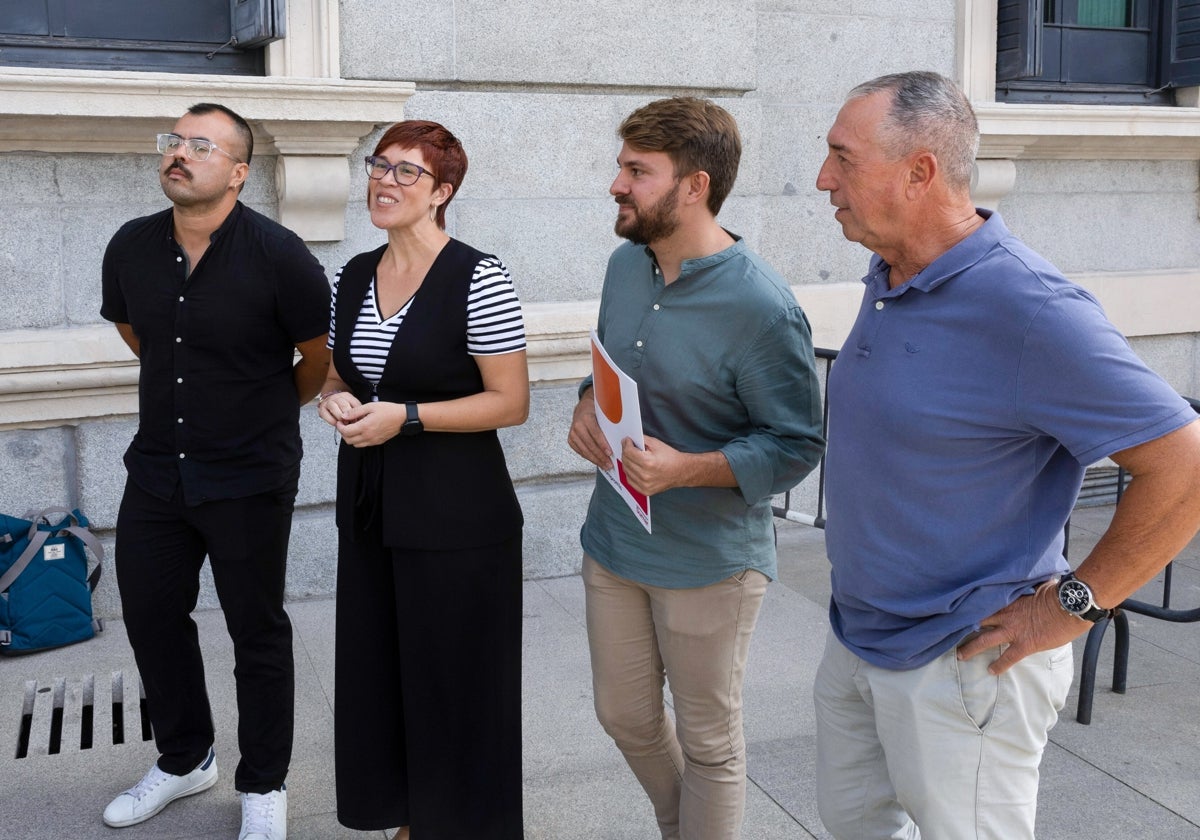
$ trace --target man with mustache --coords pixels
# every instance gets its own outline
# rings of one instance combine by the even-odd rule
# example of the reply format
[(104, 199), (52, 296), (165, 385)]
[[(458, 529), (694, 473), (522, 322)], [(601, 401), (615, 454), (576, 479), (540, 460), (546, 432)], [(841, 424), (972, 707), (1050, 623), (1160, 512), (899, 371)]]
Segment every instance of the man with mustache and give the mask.
[(240, 840), (283, 840), (286, 835), (286, 776), (292, 747), (294, 674), (290, 621), (283, 607), (287, 548), (300, 468), (299, 407), (314, 397), (326, 375), (330, 290), (323, 270), (298, 236), (238, 201), (253, 151), (253, 135), (245, 120), (224, 106), (204, 102), (191, 107), (169, 134), (158, 134), (159, 180), (172, 208), (126, 223), (110, 241), (102, 266), (102, 310), (140, 361), (139, 428), (124, 458), (128, 477), (117, 521), (116, 568), (124, 620), (147, 697), (159, 758), (139, 783), (117, 796), (103, 812), (106, 825), (126, 827), (150, 819), (173, 800), (210, 788), (217, 780), (214, 733), (196, 627), (190, 615), (197, 602), (200, 569), (206, 554), (234, 648), (240, 758), (233, 782), (243, 801)]
[[(742, 730), (742, 683), (750, 639), (767, 583), (777, 573), (770, 497), (795, 485), (816, 465), (822, 452), (821, 405), (808, 322), (786, 283), (737, 236), (722, 228), (715, 218), (736, 177), (742, 142), (731, 114), (705, 99), (683, 97), (654, 101), (631, 114), (620, 127), (619, 171), (610, 189), (619, 204), (615, 232), (628, 240), (610, 258), (602, 293), (597, 331), (612, 360), (639, 384), (645, 451), (625, 441), (620, 457), (633, 489), (650, 496), (653, 533), (648, 533), (600, 473), (581, 534), (587, 618), (596, 712), (651, 800), (664, 840), (730, 840), (739, 836), (745, 800), (745, 746)], [(614, 456), (598, 426), (590, 377), (582, 383), (568, 442), (577, 453), (600, 468), (609, 468)], [(674, 728), (663, 704), (664, 677), (669, 680), (676, 716)]]

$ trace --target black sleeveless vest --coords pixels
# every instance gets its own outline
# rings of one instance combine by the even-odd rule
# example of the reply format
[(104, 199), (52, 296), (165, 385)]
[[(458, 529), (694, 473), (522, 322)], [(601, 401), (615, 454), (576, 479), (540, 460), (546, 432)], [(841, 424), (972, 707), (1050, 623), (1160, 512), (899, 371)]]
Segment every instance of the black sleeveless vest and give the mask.
[[(381, 525), (384, 546), (425, 550), (447, 550), (481, 546), (509, 539), (521, 532), (522, 516), (495, 430), (469, 433), (426, 432), (410, 437), (397, 436), (379, 446), (357, 449), (342, 443), (339, 449), (336, 519), (339, 529), (357, 540), (373, 515)], [(361, 401), (420, 402), (443, 401), (481, 392), (484, 386), (477, 364), (467, 352), (467, 298), (474, 268), (486, 255), (452, 238), (434, 261), (396, 335), (377, 387), (365, 380), (350, 358), (349, 344), (362, 303), (386, 246), (354, 257), (343, 269), (338, 287), (335, 316), (336, 338), (332, 356), (338, 373)]]

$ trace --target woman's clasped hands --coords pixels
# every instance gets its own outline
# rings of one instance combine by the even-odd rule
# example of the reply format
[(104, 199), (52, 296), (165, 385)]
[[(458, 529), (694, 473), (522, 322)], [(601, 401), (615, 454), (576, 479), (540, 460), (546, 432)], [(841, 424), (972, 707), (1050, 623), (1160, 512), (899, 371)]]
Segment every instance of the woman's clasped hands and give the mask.
[(351, 446), (360, 447), (379, 445), (397, 435), (406, 417), (405, 406), (388, 402), (363, 403), (350, 392), (340, 392), (323, 399), (318, 407), (319, 416), (327, 423), (333, 426), (344, 441)]

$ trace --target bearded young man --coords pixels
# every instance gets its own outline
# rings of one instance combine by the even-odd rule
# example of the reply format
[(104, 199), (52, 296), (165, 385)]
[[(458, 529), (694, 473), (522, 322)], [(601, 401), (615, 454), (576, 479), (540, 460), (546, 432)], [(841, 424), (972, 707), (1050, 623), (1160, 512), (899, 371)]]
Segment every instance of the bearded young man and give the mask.
[[(795, 485), (816, 465), (823, 450), (820, 397), (809, 326), (787, 284), (737, 237), (718, 225), (716, 216), (736, 177), (741, 147), (737, 126), (727, 111), (703, 99), (680, 97), (652, 102), (630, 115), (620, 126), (619, 172), (610, 189), (619, 207), (615, 231), (628, 240), (609, 259), (596, 332), (615, 363), (638, 383), (646, 449), (624, 442), (621, 460), (633, 489), (653, 497), (653, 534), (646, 531), (599, 472), (581, 538), (596, 712), (652, 801), (663, 840), (728, 840), (739, 836), (745, 802), (745, 746), (742, 730), (742, 682), (752, 633), (767, 584), (777, 573), (770, 497)], [(590, 377), (582, 382), (568, 442), (577, 453), (600, 468), (609, 468), (613, 456), (597, 423)], [(664, 678), (670, 682), (676, 716), (674, 727), (663, 705)]]

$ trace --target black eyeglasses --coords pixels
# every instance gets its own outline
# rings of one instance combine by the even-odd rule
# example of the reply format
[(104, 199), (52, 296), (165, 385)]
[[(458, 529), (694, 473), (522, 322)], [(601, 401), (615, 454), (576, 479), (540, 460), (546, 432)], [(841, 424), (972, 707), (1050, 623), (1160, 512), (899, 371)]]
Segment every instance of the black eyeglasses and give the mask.
[(200, 138), (185, 138), (172, 133), (157, 134), (157, 150), (161, 155), (174, 154), (182, 146), (186, 158), (202, 162), (208, 160), (214, 150), (219, 152), (237, 162), (242, 163), (240, 159), (222, 149), (216, 144), (208, 140)]
[(430, 176), (436, 183), (438, 179), (430, 171), (418, 165), (406, 161), (402, 161), (393, 165), (383, 158), (378, 156), (366, 156), (365, 161), (365, 169), (368, 177), (374, 180), (382, 180), (390, 170), (396, 182), (402, 186), (414, 185), (422, 174)]

